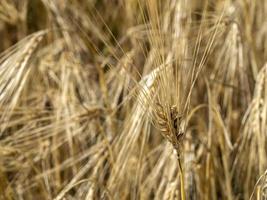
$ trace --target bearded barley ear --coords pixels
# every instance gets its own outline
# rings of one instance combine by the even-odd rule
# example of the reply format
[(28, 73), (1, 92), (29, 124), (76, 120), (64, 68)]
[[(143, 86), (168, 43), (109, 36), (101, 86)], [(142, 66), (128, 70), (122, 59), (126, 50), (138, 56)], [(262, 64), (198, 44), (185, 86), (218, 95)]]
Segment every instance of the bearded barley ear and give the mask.
[(186, 199), (185, 191), (184, 174), (182, 166), (181, 157), (181, 152), (180, 154), (182, 143), (182, 139), (184, 135), (184, 131), (182, 131), (181, 126), (182, 119), (182, 115), (179, 115), (176, 105), (173, 105), (167, 109), (164, 109), (163, 105), (158, 102), (156, 104), (155, 115), (155, 122), (154, 122), (158, 127), (163, 137), (167, 139), (172, 145), (174, 149), (174, 153), (176, 154), (178, 163), (178, 166), (180, 174), (180, 181), (181, 199), (184, 200)]
[(174, 105), (169, 108), (169, 112), (166, 111), (160, 103), (156, 103), (155, 119), (155, 123), (158, 127), (163, 137), (165, 138), (173, 145), (177, 152), (179, 152), (179, 147), (182, 141), (183, 135), (184, 137), (184, 132), (181, 127), (182, 123), (182, 115), (178, 114), (177, 107), (178, 106)]

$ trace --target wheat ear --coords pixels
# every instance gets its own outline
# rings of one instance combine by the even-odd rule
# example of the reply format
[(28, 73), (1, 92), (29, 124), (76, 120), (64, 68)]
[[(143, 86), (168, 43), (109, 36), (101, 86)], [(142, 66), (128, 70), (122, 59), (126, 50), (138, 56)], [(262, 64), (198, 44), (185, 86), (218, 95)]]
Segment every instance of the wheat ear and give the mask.
[(156, 123), (164, 138), (166, 138), (173, 146), (175, 152), (177, 156), (178, 165), (180, 176), (180, 184), (181, 196), (181, 200), (185, 200), (186, 198), (184, 184), (185, 186), (183, 169), (182, 167), (181, 154), (180, 148), (182, 140), (184, 135), (184, 130), (183, 132), (181, 124), (182, 120), (182, 116), (178, 114), (177, 108), (175, 105), (171, 106), (166, 109), (159, 103), (157, 103), (156, 106), (156, 110), (155, 114), (156, 118)]

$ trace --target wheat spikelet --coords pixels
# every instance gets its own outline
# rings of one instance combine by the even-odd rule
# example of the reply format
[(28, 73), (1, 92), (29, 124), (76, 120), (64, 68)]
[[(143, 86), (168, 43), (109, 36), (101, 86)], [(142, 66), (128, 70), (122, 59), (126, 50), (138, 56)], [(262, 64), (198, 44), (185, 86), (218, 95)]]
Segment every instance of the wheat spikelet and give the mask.
[(181, 199), (184, 200), (186, 199), (185, 194), (184, 172), (183, 171), (181, 159), (181, 149), (182, 139), (184, 135), (184, 132), (182, 128), (182, 116), (178, 113), (176, 105), (171, 106), (166, 109), (159, 103), (156, 104), (155, 113), (155, 124), (159, 126), (158, 127), (162, 135), (173, 145), (174, 151), (177, 156), (178, 166), (180, 174), (180, 185)]
[(169, 108), (169, 112), (166, 112), (163, 107), (160, 103), (157, 103), (157, 105), (155, 113), (156, 120), (155, 124), (158, 124), (158, 127), (161, 133), (174, 147), (177, 151), (178, 154), (179, 152), (179, 144), (181, 144), (182, 139), (184, 135), (184, 133), (181, 128), (182, 118), (182, 116), (178, 114), (177, 107), (174, 105)]

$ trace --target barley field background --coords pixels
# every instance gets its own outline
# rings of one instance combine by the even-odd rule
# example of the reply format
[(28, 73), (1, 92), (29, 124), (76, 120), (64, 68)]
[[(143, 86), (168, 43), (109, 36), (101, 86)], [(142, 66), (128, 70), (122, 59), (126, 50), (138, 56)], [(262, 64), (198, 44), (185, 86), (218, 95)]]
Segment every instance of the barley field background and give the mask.
[(114, 200), (253, 200), (267, 200), (267, 0), (0, 0), (0, 200), (89, 200), (93, 199)]

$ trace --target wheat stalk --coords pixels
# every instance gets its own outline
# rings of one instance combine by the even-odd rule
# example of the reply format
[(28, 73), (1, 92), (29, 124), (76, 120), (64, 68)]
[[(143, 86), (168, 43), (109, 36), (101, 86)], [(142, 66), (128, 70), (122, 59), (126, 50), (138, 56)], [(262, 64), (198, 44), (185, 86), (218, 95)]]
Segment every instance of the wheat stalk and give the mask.
[(184, 174), (182, 165), (181, 156), (181, 146), (184, 135), (184, 131), (182, 129), (182, 120), (183, 116), (179, 115), (178, 110), (177, 112), (177, 107), (174, 105), (167, 109), (163, 109), (165, 108), (159, 103), (156, 104), (155, 115), (155, 124), (157, 124), (160, 131), (163, 137), (167, 139), (172, 145), (177, 156), (178, 166), (180, 174), (180, 181), (181, 199), (184, 200), (186, 199), (185, 190)]

